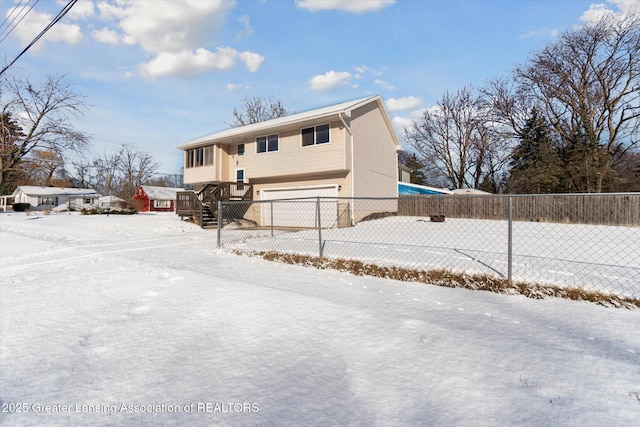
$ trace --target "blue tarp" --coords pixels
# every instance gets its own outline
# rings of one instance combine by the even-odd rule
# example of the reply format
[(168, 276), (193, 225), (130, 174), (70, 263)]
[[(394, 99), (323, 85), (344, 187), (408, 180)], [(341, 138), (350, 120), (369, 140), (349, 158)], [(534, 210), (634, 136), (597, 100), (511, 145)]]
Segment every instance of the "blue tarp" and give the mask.
[(398, 194), (401, 195), (449, 195), (453, 193), (449, 190), (445, 189), (441, 189), (430, 187), (413, 184), (402, 182), (398, 182)]

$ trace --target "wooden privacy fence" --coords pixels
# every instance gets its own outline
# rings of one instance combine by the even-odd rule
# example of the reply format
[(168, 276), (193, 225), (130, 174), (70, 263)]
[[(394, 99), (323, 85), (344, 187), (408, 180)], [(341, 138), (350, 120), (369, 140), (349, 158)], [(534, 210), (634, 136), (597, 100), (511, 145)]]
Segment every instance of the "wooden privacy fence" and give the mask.
[(509, 216), (509, 200), (512, 205), (512, 220), (517, 221), (526, 221), (607, 225), (640, 226), (640, 193), (610, 193), (606, 194), (562, 194), (540, 195), (433, 196), (400, 196), (398, 204), (398, 215), (407, 216), (422, 216), (443, 215), (452, 218), (462, 218), (507, 220)]

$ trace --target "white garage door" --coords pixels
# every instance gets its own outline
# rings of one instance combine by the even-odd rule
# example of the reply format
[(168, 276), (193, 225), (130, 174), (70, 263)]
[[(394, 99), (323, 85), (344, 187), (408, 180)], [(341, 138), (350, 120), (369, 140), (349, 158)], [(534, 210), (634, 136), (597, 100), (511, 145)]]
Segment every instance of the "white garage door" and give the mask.
[(323, 228), (335, 226), (337, 218), (337, 200), (326, 200), (331, 198), (335, 199), (338, 195), (338, 185), (334, 185), (277, 189), (277, 188), (261, 190), (261, 201), (273, 201), (273, 203), (262, 203), (261, 208), (261, 219), (262, 225), (267, 226), (271, 225), (285, 227), (317, 227), (317, 197), (321, 197), (320, 206), (320, 220)]

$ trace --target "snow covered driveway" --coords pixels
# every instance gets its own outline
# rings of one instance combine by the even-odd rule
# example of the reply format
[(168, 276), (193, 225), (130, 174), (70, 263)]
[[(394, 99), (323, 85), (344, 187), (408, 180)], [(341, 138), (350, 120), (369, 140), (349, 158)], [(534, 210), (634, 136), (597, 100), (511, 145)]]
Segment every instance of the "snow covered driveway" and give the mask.
[(269, 262), (259, 259), (232, 255), (215, 249), (215, 235), (168, 215), (105, 216), (0, 214), (0, 425), (55, 425), (380, 425), (488, 426), (503, 425), (640, 425), (640, 312), (557, 299), (541, 300), (371, 278)]

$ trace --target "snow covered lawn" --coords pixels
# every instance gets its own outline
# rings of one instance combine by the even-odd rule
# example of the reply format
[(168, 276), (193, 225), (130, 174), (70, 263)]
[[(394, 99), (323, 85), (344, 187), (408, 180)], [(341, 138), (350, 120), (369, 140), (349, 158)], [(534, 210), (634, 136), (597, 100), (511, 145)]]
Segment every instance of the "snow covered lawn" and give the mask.
[(466, 426), (525, 425), (628, 426), (640, 424), (640, 310), (615, 309), (560, 299), (539, 300), (366, 277), (275, 263), (215, 250), (215, 232), (204, 231), (167, 213), (127, 216), (29, 215), (0, 213), (0, 424), (9, 425), (405, 425)]
[[(442, 223), (431, 223), (428, 218), (400, 216), (362, 222), (353, 227), (322, 230), (323, 256), (331, 258), (347, 258), (381, 266), (395, 266), (420, 270), (448, 269), (452, 271), (508, 277), (508, 221), (464, 219), (447, 219)], [(514, 221), (513, 226), (513, 280), (584, 289), (640, 299), (640, 227), (595, 226), (591, 225), (525, 222)], [(319, 234), (316, 229), (292, 233), (275, 233), (273, 238), (268, 231), (225, 229), (221, 230), (223, 247), (246, 251), (275, 251), (318, 256), (319, 252)]]

